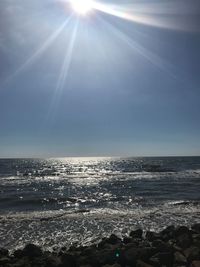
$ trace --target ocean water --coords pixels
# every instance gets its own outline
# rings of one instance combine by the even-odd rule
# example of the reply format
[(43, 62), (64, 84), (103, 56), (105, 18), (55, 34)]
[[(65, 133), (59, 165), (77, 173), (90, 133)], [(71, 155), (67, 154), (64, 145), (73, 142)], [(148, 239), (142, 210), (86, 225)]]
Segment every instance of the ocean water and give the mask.
[(200, 157), (150, 157), (148, 158), (72, 158), (38, 159), (0, 159), (0, 246), (12, 249), (20, 248), (25, 244), (31, 242), (41, 245), (48, 249), (60, 246), (70, 246), (74, 244), (88, 245), (92, 242), (97, 242), (103, 237), (112, 233), (125, 235), (138, 226), (150, 230), (159, 230), (168, 225), (175, 224), (183, 224), (188, 225), (200, 221)]

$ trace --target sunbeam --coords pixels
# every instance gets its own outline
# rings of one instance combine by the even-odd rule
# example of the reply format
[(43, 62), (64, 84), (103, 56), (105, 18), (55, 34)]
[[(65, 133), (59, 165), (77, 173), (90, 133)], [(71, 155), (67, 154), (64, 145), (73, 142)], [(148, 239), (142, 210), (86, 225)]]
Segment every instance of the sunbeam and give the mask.
[(105, 24), (106, 28), (110, 28), (110, 30), (116, 37), (120, 39), (127, 45), (148, 61), (153, 65), (159, 69), (165, 72), (169, 75), (175, 79), (178, 78), (173, 74), (174, 72), (173, 67), (167, 62), (160, 58), (159, 56), (152, 52), (148, 50), (137, 42), (128, 36), (127, 35), (112, 24), (99, 16), (97, 17)]
[(57, 38), (61, 33), (69, 22), (71, 18), (70, 16), (68, 19), (63, 22), (60, 26), (45, 42), (35, 51), (31, 57), (27, 59), (27, 61), (18, 68), (11, 76), (6, 79), (5, 84), (8, 83), (21, 73), (24, 71), (33, 64), (36, 60), (40, 58), (40, 57)]
[(69, 44), (66, 50), (66, 52), (63, 63), (61, 69), (58, 79), (57, 84), (50, 108), (48, 114), (48, 118), (49, 118), (51, 114), (52, 119), (54, 116), (53, 114), (57, 107), (59, 102), (60, 96), (65, 84), (67, 76), (68, 75), (71, 62), (73, 54), (73, 51), (77, 33), (78, 28), (79, 20), (76, 20), (72, 33), (70, 39)]
[[(187, 2), (178, 0), (179, 1), (175, 1), (168, 3), (151, 3), (119, 4), (104, 4), (100, 2), (93, 2), (93, 9), (100, 11), (104, 13), (137, 23), (155, 27), (163, 28), (172, 30), (191, 31), (191, 32), (195, 31), (199, 31), (199, 27), (194, 23), (192, 15), (196, 13), (195, 4), (192, 8)], [(183, 17), (184, 13), (191, 16), (187, 16), (187, 20)]]

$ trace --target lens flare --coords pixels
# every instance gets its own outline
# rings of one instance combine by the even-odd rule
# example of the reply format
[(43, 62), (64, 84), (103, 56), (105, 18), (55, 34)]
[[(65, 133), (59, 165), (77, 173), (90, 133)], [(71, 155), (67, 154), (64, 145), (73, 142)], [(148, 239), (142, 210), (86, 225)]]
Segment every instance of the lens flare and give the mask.
[(93, 8), (93, 2), (90, 0), (71, 0), (71, 5), (73, 10), (77, 13), (81, 15), (85, 15), (90, 12)]

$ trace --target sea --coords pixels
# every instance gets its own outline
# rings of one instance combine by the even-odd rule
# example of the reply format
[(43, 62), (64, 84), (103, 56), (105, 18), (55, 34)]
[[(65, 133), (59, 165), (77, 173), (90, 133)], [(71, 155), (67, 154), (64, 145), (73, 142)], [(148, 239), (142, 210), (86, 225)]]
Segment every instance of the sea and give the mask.
[(99, 242), (102, 238), (114, 233), (120, 237), (128, 235), (131, 230), (140, 227), (146, 230), (158, 231), (169, 225), (190, 225), (200, 221), (200, 157), (138, 157), (122, 158), (116, 157), (88, 158), (61, 158), (39, 159), (0, 159), (0, 246), (11, 250), (23, 247), (26, 243), (35, 243), (49, 250), (76, 245), (88, 245)]

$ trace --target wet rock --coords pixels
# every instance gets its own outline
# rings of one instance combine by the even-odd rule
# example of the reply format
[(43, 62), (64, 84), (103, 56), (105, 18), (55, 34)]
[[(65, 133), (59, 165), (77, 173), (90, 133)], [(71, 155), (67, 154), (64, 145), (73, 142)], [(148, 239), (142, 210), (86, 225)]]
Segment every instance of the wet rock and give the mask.
[(130, 236), (133, 238), (140, 238), (141, 239), (143, 234), (143, 230), (142, 229), (138, 229), (130, 232)]
[(106, 243), (112, 244), (113, 245), (121, 242), (121, 239), (115, 235), (114, 234), (110, 234), (112, 235), (106, 240)]
[(189, 262), (191, 262), (195, 260), (200, 260), (200, 249), (197, 247), (191, 247), (189, 248), (185, 250), (184, 249), (184, 254), (188, 261)]
[(200, 267), (200, 261), (193, 261), (191, 265), (191, 267)]
[(132, 239), (129, 237), (124, 237), (123, 239), (123, 243), (126, 244), (131, 243)]
[(175, 263), (184, 264), (188, 263), (187, 262), (187, 259), (186, 258), (183, 254), (179, 252), (175, 252), (174, 255), (174, 259)]
[(88, 247), (86, 248), (82, 251), (81, 255), (85, 256), (89, 256), (94, 252), (94, 248)]
[(192, 225), (191, 229), (198, 233), (200, 233), (200, 223), (199, 223)]
[(102, 250), (92, 251), (91, 254), (90, 254), (86, 256), (81, 256), (79, 260), (78, 258), (78, 264), (80, 265), (84, 265), (88, 264), (95, 267), (99, 267), (107, 264), (112, 265), (116, 263), (119, 259), (120, 255), (118, 251), (119, 250), (111, 249), (105, 249), (103, 248)]
[(122, 266), (118, 264), (110, 265), (107, 264), (102, 267), (120, 267)]
[(153, 266), (144, 262), (140, 260), (138, 260), (136, 266), (137, 267), (153, 267)]
[(61, 264), (61, 259), (58, 257), (51, 255), (47, 257), (45, 261), (45, 266), (43, 267), (59, 267)]
[(11, 267), (32, 267), (36, 265), (31, 265), (31, 263), (28, 258), (24, 258), (17, 261), (18, 262), (13, 263), (10, 265), (7, 266)]
[(74, 256), (70, 254), (63, 254), (61, 257), (61, 265), (60, 263), (59, 267), (77, 267), (77, 265), (76, 260)]
[(124, 255), (126, 263), (130, 265), (135, 265), (138, 259), (139, 260), (148, 261), (149, 258), (156, 252), (154, 248), (149, 248), (150, 247), (146, 248), (131, 248), (124, 252)]
[(175, 236), (176, 237), (177, 237), (184, 234), (189, 234), (190, 231), (188, 227), (184, 226), (180, 226), (176, 228), (174, 232)]
[(196, 234), (194, 235), (193, 236), (193, 245), (200, 248), (200, 234)]
[(0, 257), (0, 266), (4, 266), (8, 263), (10, 262), (10, 258), (6, 257), (2, 257), (1, 259)]
[(7, 249), (1, 248), (0, 249), (0, 257), (8, 256), (9, 253)]
[(151, 256), (150, 263), (156, 264), (154, 265), (157, 266), (155, 267), (164, 265), (168, 267), (169, 267), (173, 266), (174, 256), (172, 253), (168, 253), (162, 252), (155, 254), (152, 258)]
[(23, 250), (19, 249), (13, 252), (15, 253), (13, 254), (15, 258), (22, 258), (24, 255)]
[(192, 241), (192, 237), (190, 233), (185, 233), (180, 235), (176, 238), (177, 242), (177, 245), (184, 249), (188, 248), (192, 245), (193, 239)]
[(40, 247), (33, 244), (30, 244), (26, 245), (22, 252), (24, 256), (33, 257), (38, 257), (42, 256), (42, 251)]
[(162, 239), (166, 241), (167, 241), (174, 238), (175, 234), (175, 226), (172, 225), (165, 228), (165, 229), (161, 231)]
[(149, 231), (147, 231), (146, 234), (146, 239), (151, 242), (157, 239), (161, 239), (161, 234), (155, 232)]
[(152, 243), (152, 246), (158, 249), (157, 250), (157, 251), (162, 252), (171, 252), (173, 251), (173, 247), (167, 243), (159, 239), (156, 239), (158, 240), (154, 240)]

